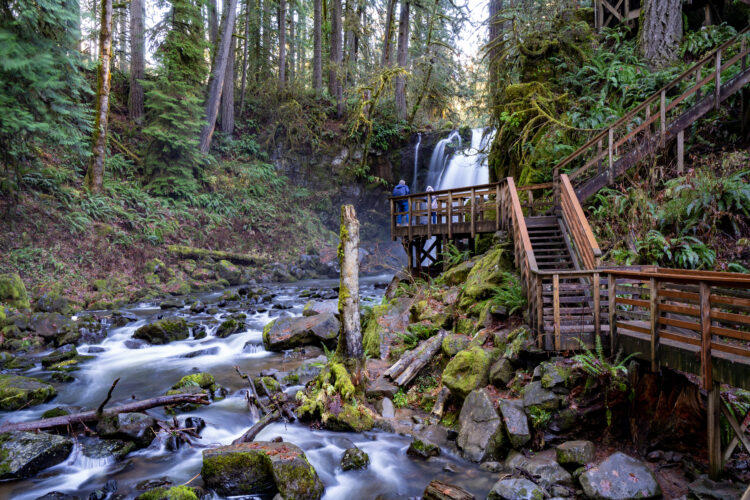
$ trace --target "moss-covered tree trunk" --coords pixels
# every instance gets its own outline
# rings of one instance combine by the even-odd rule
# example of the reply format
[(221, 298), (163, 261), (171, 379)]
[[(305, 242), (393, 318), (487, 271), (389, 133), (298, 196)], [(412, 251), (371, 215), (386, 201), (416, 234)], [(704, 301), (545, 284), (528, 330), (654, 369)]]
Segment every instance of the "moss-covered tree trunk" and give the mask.
[(313, 39), (314, 43), (313, 48), (313, 87), (316, 92), (320, 92), (322, 89), (322, 0), (314, 0), (314, 11), (313, 34)]
[(98, 71), (98, 86), (96, 100), (96, 107), (95, 124), (92, 143), (92, 156), (90, 160), (85, 180), (86, 187), (93, 192), (101, 192), (103, 187), (104, 164), (106, 155), (106, 139), (108, 119), (111, 72), (112, 20), (112, 0), (102, 0), (100, 39), (100, 49)]
[(364, 356), (359, 309), (359, 285), (358, 281), (359, 265), (358, 261), (359, 225), (354, 207), (350, 205), (344, 205), (341, 209), (340, 245), (338, 254), (340, 266), (340, 284), (338, 309), (341, 321), (341, 329), (338, 343), (337, 354), (345, 363), (348, 369), (354, 373), (358, 373), (363, 366)]
[(682, 0), (645, 0), (640, 20), (639, 39), (639, 49), (642, 55), (653, 68), (661, 68), (671, 63), (676, 59), (683, 34)]

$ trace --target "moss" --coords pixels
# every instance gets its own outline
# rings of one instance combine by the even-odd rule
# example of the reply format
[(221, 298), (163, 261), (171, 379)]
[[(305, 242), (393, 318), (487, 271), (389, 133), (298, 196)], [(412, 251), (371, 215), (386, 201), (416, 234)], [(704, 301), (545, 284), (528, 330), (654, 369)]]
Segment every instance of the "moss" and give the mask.
[(365, 355), (374, 358), (380, 358), (381, 354), (380, 350), (381, 346), (382, 337), (386, 330), (380, 324), (378, 320), (387, 314), (390, 309), (390, 305), (386, 304), (373, 307), (372, 312), (367, 322), (363, 335), (363, 344)]
[(242, 324), (234, 318), (230, 318), (221, 323), (218, 328), (215, 335), (220, 338), (224, 338), (237, 332), (242, 329)]
[(344, 471), (351, 470), (362, 470), (367, 468), (370, 462), (368, 454), (358, 448), (354, 447), (346, 450), (342, 458), (341, 464)]
[(372, 429), (374, 425), (374, 419), (372, 414), (369, 409), (362, 404), (352, 405), (354, 404), (345, 404), (338, 413), (329, 412), (323, 414), (322, 419), (325, 427), (330, 430), (349, 432), (364, 432)]
[(203, 388), (208, 388), (215, 384), (215, 379), (212, 374), (205, 372), (198, 373), (187, 375), (181, 378), (176, 384), (172, 386), (172, 389), (177, 389), (188, 386), (195, 386)]
[[(261, 449), (247, 449), (243, 451), (235, 451), (231, 453), (213, 454), (204, 454), (201, 475), (207, 486), (217, 490), (221, 494), (226, 492), (221, 491), (221, 479), (234, 477), (234, 471), (253, 471), (256, 482), (249, 482), (243, 481), (236, 485), (229, 494), (255, 493), (255, 489), (259, 486), (270, 486), (268, 479), (271, 473), (271, 461)], [(257, 479), (261, 480), (259, 485)], [(245, 480), (248, 478), (240, 478)]]
[(454, 328), (455, 333), (467, 335), (472, 336), (476, 332), (477, 324), (475, 320), (471, 318), (460, 318), (456, 323), (455, 330)]
[(0, 375), (0, 410), (14, 410), (43, 403), (52, 398), (57, 393), (53, 386), (44, 383), (36, 379), (26, 377), (9, 375)]
[(453, 394), (463, 399), (473, 390), (488, 384), (488, 375), (491, 359), (489, 354), (480, 347), (476, 346), (460, 352), (448, 363), (443, 373), (443, 384), (450, 389)]
[(269, 346), (270, 342), (269, 337), (270, 331), (274, 324), (277, 320), (273, 320), (264, 326), (262, 336), (263, 342), (265, 346)]
[(30, 309), (30, 303), (25, 286), (18, 273), (12, 273), (8, 274), (0, 274), (0, 301), (18, 309)]
[(69, 415), (70, 413), (69, 411), (61, 407), (57, 407), (52, 409), (44, 411), (41, 417), (44, 419), (52, 418)]
[(334, 384), (334, 388), (338, 394), (339, 394), (345, 399), (351, 399), (355, 394), (355, 388), (347, 371), (344, 365), (339, 363), (332, 363), (330, 367), (335, 380)]
[(298, 384), (300, 379), (298, 374), (296, 373), (289, 373), (283, 377), (283, 382), (286, 384), (290, 385), (294, 384)]
[(268, 390), (272, 394), (279, 392), (282, 390), (280, 383), (274, 378), (269, 376), (260, 377), (255, 380), (256, 388), (261, 394), (264, 393), (261, 383), (265, 385)]
[(444, 355), (450, 358), (454, 356), (459, 352), (465, 349), (469, 346), (470, 340), (468, 336), (457, 334), (451, 334), (444, 337), (441, 348)]
[(78, 369), (79, 359), (70, 359), (51, 365), (48, 369), (52, 371), (64, 371), (68, 372), (70, 371), (74, 371)]
[(163, 487), (152, 489), (136, 497), (136, 500), (198, 500), (199, 497), (196, 489), (183, 485), (179, 485), (168, 489)]

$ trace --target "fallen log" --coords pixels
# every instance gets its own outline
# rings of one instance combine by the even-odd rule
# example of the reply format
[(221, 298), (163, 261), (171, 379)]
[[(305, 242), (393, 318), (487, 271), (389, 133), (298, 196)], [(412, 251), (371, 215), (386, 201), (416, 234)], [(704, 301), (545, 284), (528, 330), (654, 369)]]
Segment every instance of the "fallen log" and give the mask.
[(398, 386), (402, 387), (412, 381), (421, 369), (440, 351), (445, 332), (442, 331), (435, 336), (421, 343), (417, 348), (410, 352), (407, 362), (398, 368), (398, 370), (393, 370), (394, 366), (386, 372), (393, 381)]
[(422, 497), (423, 500), (475, 500), (474, 496), (462, 488), (437, 480), (432, 480), (427, 486)]
[(33, 431), (88, 422), (98, 421), (102, 418), (124, 413), (138, 412), (157, 407), (185, 403), (207, 405), (209, 401), (206, 394), (177, 394), (166, 396), (162, 396), (112, 407), (105, 409), (100, 412), (93, 410), (72, 415), (68, 415), (26, 422), (6, 422), (0, 426), (0, 433), (14, 431)]
[(442, 419), (445, 409), (445, 404), (450, 394), (450, 390), (444, 386), (438, 394), (432, 411), (432, 415), (436, 416), (438, 419)]
[(257, 380), (266, 394), (269, 400), (272, 404), (276, 406), (277, 411), (281, 412), (291, 423), (296, 419), (294, 413), (285, 405), (279, 402), (279, 401), (269, 390), (261, 377)]
[(256, 436), (267, 426), (271, 423), (281, 419), (281, 414), (279, 410), (275, 410), (264, 416), (259, 420), (241, 436), (231, 443), (234, 444), (249, 442), (254, 441)]
[(235, 365), (235, 369), (240, 376), (248, 381), (252, 395), (255, 401), (260, 407), (263, 413), (268, 413), (269, 411), (265, 404), (261, 400), (257, 392), (254, 381), (251, 376), (240, 371), (239, 367)]
[(253, 265), (270, 261), (268, 256), (260, 254), (244, 254), (232, 252), (220, 251), (204, 249), (180, 245), (168, 245), (167, 250), (177, 257), (185, 259), (201, 259), (206, 257), (210, 257), (216, 260), (226, 260), (236, 264), (247, 265)]

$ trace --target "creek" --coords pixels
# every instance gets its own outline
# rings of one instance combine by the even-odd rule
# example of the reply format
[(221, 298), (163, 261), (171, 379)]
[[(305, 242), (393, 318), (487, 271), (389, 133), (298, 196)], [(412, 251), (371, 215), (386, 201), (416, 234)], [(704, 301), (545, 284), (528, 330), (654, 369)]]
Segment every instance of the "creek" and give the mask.
[[(285, 372), (322, 353), (318, 348), (306, 348), (304, 353), (273, 353), (265, 350), (262, 341), (262, 328), (275, 317), (282, 315), (300, 315), (307, 298), (300, 297), (304, 289), (320, 289), (332, 294), (338, 280), (317, 280), (313, 282), (272, 285), (273, 304), (281, 308), (256, 311), (216, 306), (220, 292), (192, 297), (185, 303), (198, 299), (217, 308), (210, 314), (193, 314), (188, 307), (164, 312), (155, 303), (142, 303), (121, 311), (137, 315), (137, 320), (123, 327), (109, 329), (106, 338), (99, 345), (80, 345), (79, 352), (93, 355), (74, 375), (75, 381), (65, 384), (54, 383), (59, 394), (48, 403), (24, 410), (0, 413), (0, 421), (22, 421), (40, 418), (43, 411), (60, 406), (97, 408), (115, 379), (121, 377), (108, 406), (162, 395), (184, 375), (199, 371), (213, 373), (217, 383), (229, 390), (226, 398), (188, 413), (178, 413), (179, 422), (190, 416), (205, 419), (206, 426), (201, 439), (173, 451), (167, 450), (158, 438), (147, 448), (132, 452), (118, 463), (111, 458), (91, 459), (83, 456), (77, 444), (66, 461), (29, 479), (0, 483), (0, 498), (34, 499), (54, 490), (85, 498), (111, 480), (116, 480), (118, 498), (132, 498), (141, 493), (135, 486), (142, 481), (166, 476), (175, 484), (201, 485), (200, 473), (203, 449), (231, 443), (254, 423), (246, 405), (247, 382), (239, 377), (234, 367), (254, 376), (269, 368)], [(303, 448), (326, 488), (324, 499), (359, 499), (419, 497), (430, 480), (439, 479), (464, 487), (479, 497), (484, 497), (496, 478), (457, 456), (451, 449), (443, 449), (443, 454), (426, 461), (411, 458), (405, 453), (412, 438), (378, 430), (357, 434), (317, 430), (299, 422), (274, 424), (263, 430), (257, 440), (269, 440), (278, 436)], [(135, 349), (127, 347), (136, 329), (163, 316), (177, 315), (207, 327), (208, 335), (201, 340), (189, 339), (160, 346), (148, 345)], [(353, 443), (369, 454), (371, 464), (367, 470), (342, 472), (340, 465), (342, 455)], [(391, 276), (383, 275), (361, 279), (361, 303), (374, 305), (380, 302), (384, 286)], [(223, 339), (214, 336), (219, 321), (238, 311), (248, 315), (246, 330)], [(49, 381), (50, 374), (38, 366), (27, 375)], [(161, 408), (148, 411), (159, 419), (172, 419)], [(292, 397), (303, 386), (293, 386), (286, 389)], [(200, 349), (205, 354), (193, 356)]]

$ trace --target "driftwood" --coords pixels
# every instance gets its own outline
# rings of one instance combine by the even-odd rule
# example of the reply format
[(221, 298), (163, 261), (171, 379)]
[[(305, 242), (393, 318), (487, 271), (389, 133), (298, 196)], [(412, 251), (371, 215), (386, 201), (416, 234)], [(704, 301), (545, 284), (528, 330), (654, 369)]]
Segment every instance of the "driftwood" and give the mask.
[(31, 431), (71, 425), (81, 423), (97, 421), (104, 417), (125, 413), (138, 412), (157, 407), (185, 403), (206, 405), (210, 402), (205, 394), (176, 394), (167, 396), (162, 396), (112, 407), (105, 409), (100, 412), (93, 410), (72, 415), (68, 415), (26, 422), (8, 422), (0, 426), (0, 433), (12, 431)]
[(274, 398), (262, 379), (263, 378), (259, 378), (258, 381), (268, 397), (270, 402), (276, 406), (276, 411), (277, 411), (286, 416), (286, 417), (291, 423), (296, 419), (293, 412), (285, 405), (279, 402), (277, 398)]
[(251, 376), (240, 371), (239, 367), (235, 365), (235, 369), (240, 376), (248, 381), (252, 395), (252, 396), (257, 404), (261, 409), (264, 414), (268, 413), (269, 411), (265, 404), (261, 400), (257, 392), (254, 381)]
[(450, 394), (450, 390), (444, 386), (438, 394), (435, 403), (433, 407), (432, 414), (440, 419), (442, 418), (445, 410), (445, 404)]
[(269, 260), (265, 255), (253, 255), (230, 252), (210, 250), (180, 245), (168, 245), (167, 250), (177, 257), (182, 258), (201, 259), (206, 257), (210, 257), (217, 260), (226, 260), (236, 264), (247, 265), (252, 265), (265, 262)]
[(281, 419), (281, 414), (278, 409), (272, 412), (267, 414), (260, 419), (247, 431), (241, 436), (231, 443), (234, 444), (249, 442), (254, 441), (256, 436), (267, 426), (271, 423)]
[(395, 364), (384, 373), (393, 380), (395, 384), (401, 387), (409, 383), (430, 360), (440, 351), (445, 332), (443, 330), (435, 336), (421, 343), (418, 347), (407, 353)]
[(423, 500), (476, 500), (473, 495), (461, 488), (438, 480), (432, 480), (427, 486), (422, 496)]

